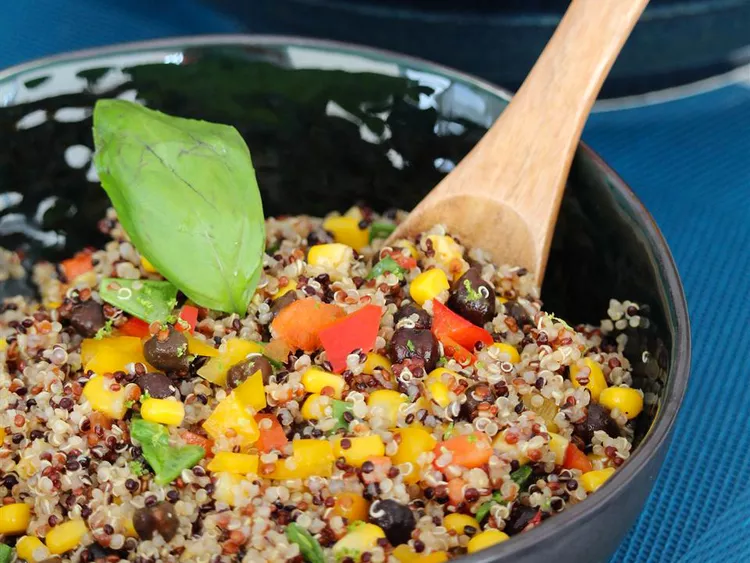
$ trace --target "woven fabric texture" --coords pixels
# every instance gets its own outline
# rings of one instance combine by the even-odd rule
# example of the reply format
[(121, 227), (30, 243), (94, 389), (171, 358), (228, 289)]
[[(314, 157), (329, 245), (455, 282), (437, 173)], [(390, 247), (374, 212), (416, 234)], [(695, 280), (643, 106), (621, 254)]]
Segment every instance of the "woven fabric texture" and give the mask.
[[(746, 484), (750, 460), (750, 348), (743, 339), (750, 317), (750, 71), (745, 81), (670, 102), (593, 114), (583, 138), (608, 161), (637, 192), (658, 222), (671, 247), (683, 279), (690, 308), (694, 344), (692, 380), (668, 457), (640, 519), (612, 559), (612, 563), (656, 562), (697, 563), (750, 560), (750, 496)], [(195, 0), (130, 1), (80, 0), (24, 0), (4, 3), (0, 20), (0, 67), (58, 52), (120, 42), (189, 34), (241, 31), (239, 25)], [(259, 21), (254, 31), (269, 31)]]

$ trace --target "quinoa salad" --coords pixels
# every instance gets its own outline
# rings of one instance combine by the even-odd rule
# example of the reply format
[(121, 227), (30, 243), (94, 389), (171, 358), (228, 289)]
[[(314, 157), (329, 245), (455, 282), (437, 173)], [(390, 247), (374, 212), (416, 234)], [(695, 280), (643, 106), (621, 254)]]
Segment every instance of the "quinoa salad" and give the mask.
[[(289, 216), (255, 221), (261, 240), (238, 227), (241, 250), (252, 249), (258, 259), (237, 282), (240, 293), (208, 294), (194, 283), (200, 264), (186, 271), (167, 254), (149, 246), (148, 225), (129, 194), (116, 193), (112, 182), (142, 186), (106, 160), (112, 121), (98, 106), (93, 117), (99, 176), (114, 205), (98, 226), (112, 240), (103, 248), (87, 248), (58, 263), (38, 262), (30, 273), (38, 289), (38, 298), (11, 297), (0, 303), (0, 562), (217, 562), (244, 561), (439, 563), (507, 541), (595, 493), (632, 454), (635, 419), (644, 408), (643, 392), (632, 387), (631, 364), (624, 355), (627, 328), (640, 324), (638, 304), (613, 300), (600, 326), (572, 325), (544, 310), (532, 278), (524, 268), (493, 264), (481, 249), (467, 248), (440, 224), (414, 238), (385, 242), (406, 214), (398, 210), (379, 214), (363, 205), (323, 217)], [(220, 138), (231, 149), (235, 140), (229, 127), (169, 117), (134, 105), (117, 105), (118, 112), (139, 111), (134, 118), (170, 120), (171, 136), (201, 123), (202, 146)], [(10, 249), (0, 249), (0, 282), (25, 275), (20, 255)], [(179, 260), (199, 259), (201, 241), (181, 250)], [(222, 200), (213, 194), (206, 205), (219, 210)], [(190, 189), (201, 184), (198, 176), (190, 175)], [(115, 158), (127, 160), (120, 144)]]

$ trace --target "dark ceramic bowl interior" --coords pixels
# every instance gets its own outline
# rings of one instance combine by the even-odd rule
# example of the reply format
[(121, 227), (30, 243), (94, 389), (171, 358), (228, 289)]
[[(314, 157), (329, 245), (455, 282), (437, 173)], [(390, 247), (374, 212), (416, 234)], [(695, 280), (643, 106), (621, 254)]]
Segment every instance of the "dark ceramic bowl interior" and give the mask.
[[(233, 124), (244, 135), (253, 156), (267, 214), (324, 214), (362, 201), (379, 210), (413, 207), (472, 146), (507, 104), (507, 94), (500, 89), (448, 69), (405, 57), (346, 45), (282, 38), (221, 37), (139, 44), (66, 55), (25, 65), (0, 74), (0, 246), (22, 250), (28, 264), (40, 259), (58, 260), (83, 247), (103, 243), (96, 226), (109, 204), (105, 194), (91, 174), (91, 108), (97, 99), (107, 97), (134, 99), (171, 114)], [(638, 418), (638, 451), (599, 492), (583, 503), (565, 510), (532, 532), (464, 559), (468, 561), (543, 561), (600, 562), (612, 553), (640, 511), (665, 455), (673, 421), (687, 384), (689, 360), (689, 327), (681, 285), (669, 251), (655, 223), (626, 185), (589, 149), (582, 145), (576, 156), (561, 211), (542, 294), (547, 308), (572, 322), (597, 322), (604, 317), (610, 297), (643, 303), (650, 325), (631, 333), (627, 352), (635, 367), (638, 385), (659, 397), (659, 404)], [(35, 291), (28, 279), (0, 285), (0, 297)]]

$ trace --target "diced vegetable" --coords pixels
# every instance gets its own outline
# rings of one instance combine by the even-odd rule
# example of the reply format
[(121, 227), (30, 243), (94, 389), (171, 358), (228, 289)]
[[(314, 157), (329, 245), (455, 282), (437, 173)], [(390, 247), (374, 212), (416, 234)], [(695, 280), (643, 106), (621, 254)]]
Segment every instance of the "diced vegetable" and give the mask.
[(186, 337), (188, 344), (188, 353), (196, 356), (217, 357), (220, 355), (219, 350), (207, 343), (193, 336), (188, 336)]
[(284, 341), (280, 339), (275, 339), (264, 346), (264, 355), (271, 361), (275, 368), (281, 369), (283, 364), (288, 360), (289, 355), (292, 351), (289, 345)]
[(500, 358), (508, 361), (514, 364), (519, 363), (521, 359), (518, 351), (515, 346), (513, 346), (507, 343), (493, 343), (490, 348), (500, 351)]
[(353, 217), (341, 216), (330, 217), (324, 221), (322, 227), (333, 235), (335, 242), (343, 244), (353, 248), (359, 252), (369, 244), (369, 232), (367, 228), (363, 229), (359, 227), (359, 220)]
[(150, 336), (149, 328), (149, 324), (142, 320), (135, 317), (130, 317), (125, 323), (118, 328), (119, 333), (125, 336), (137, 337), (141, 339)]
[(212, 472), (224, 472), (244, 475), (252, 473), (258, 475), (259, 455), (228, 452), (219, 452), (208, 465), (207, 469)]
[(82, 539), (88, 533), (88, 528), (85, 522), (80, 519), (74, 519), (55, 526), (48, 531), (46, 537), (46, 546), (52, 554), (58, 555), (76, 548), (82, 546)]
[(318, 541), (305, 529), (295, 522), (287, 524), (285, 532), (289, 541), (298, 545), (302, 556), (307, 563), (325, 563), (326, 560), (322, 549)]
[(585, 490), (590, 493), (594, 492), (600, 488), (615, 472), (615, 468), (609, 467), (599, 470), (593, 470), (585, 473), (580, 478), (581, 483)]
[(380, 354), (373, 352), (367, 353), (367, 358), (363, 367), (363, 372), (367, 374), (374, 374), (376, 369), (381, 369), (390, 375), (392, 367), (390, 360), (386, 357)]
[(338, 270), (353, 259), (353, 249), (347, 245), (336, 243), (329, 244), (322, 244), (311, 247), (308, 252), (308, 263), (312, 266), (322, 267), (330, 271)]
[(319, 331), (319, 337), (335, 372), (340, 373), (347, 367), (347, 358), (349, 354), (358, 349), (365, 353), (369, 352), (373, 349), (377, 336), (382, 311), (380, 307), (375, 305), (366, 305), (360, 309), (333, 323)]
[(334, 399), (331, 400), (332, 416), (336, 421), (336, 425), (332, 428), (332, 432), (335, 432), (340, 429), (349, 429), (349, 423), (346, 419), (345, 413), (352, 413), (353, 409), (353, 404), (349, 402)]
[(332, 513), (346, 519), (350, 523), (357, 521), (365, 521), (368, 519), (370, 503), (365, 498), (358, 494), (351, 492), (344, 492), (334, 495), (335, 503), (332, 509)]
[(480, 530), (479, 522), (474, 518), (468, 515), (459, 513), (453, 513), (446, 516), (443, 521), (443, 526), (449, 531), (453, 531), (458, 535), (471, 535), (465, 533), (465, 527), (471, 527), (476, 531)]
[[(482, 466), (488, 461), (492, 453), (492, 447), (489, 439), (487, 435), (477, 431), (470, 434), (454, 436), (437, 444), (434, 449), (435, 453), (435, 465), (437, 469), (442, 470), (447, 466), (452, 464), (461, 466), (467, 468), (473, 468)], [(449, 460), (445, 460), (443, 456), (448, 453)]]
[(183, 403), (179, 401), (171, 399), (163, 399), (151, 398), (142, 402), (141, 411), (141, 415), (145, 420), (156, 423), (174, 426), (179, 426), (185, 415), (185, 411)]
[(233, 366), (246, 358), (250, 354), (259, 354), (263, 352), (263, 347), (259, 343), (238, 338), (231, 338), (225, 342), (225, 351), (219, 353), (216, 357), (212, 357), (207, 363), (198, 370), (198, 375), (215, 384), (222, 386), (226, 385), (227, 372)]
[(344, 378), (339, 375), (330, 373), (316, 367), (311, 367), (306, 370), (302, 376), (302, 384), (307, 392), (311, 393), (322, 394), (324, 389), (330, 389), (332, 396), (340, 400), (344, 388), (346, 384)]
[(31, 519), (31, 506), (25, 503), (12, 503), (0, 507), (0, 534), (14, 535), (25, 533)]
[(512, 459), (517, 461), (522, 465), (528, 463), (530, 460), (519, 446), (517, 442), (510, 443), (506, 440), (507, 430), (504, 430), (496, 436), (493, 442), (493, 448), (499, 452), (507, 455)]
[(484, 329), (473, 324), (461, 317), (439, 302), (435, 301), (433, 304), (433, 319), (432, 330), (436, 337), (441, 341), (446, 337), (457, 343), (468, 350), (473, 351), (477, 342), (489, 346), (493, 344), (493, 339), (491, 334)]
[(148, 273), (158, 273), (157, 269), (144, 257), (142, 256), (140, 260), (140, 263), (144, 270)]
[(385, 533), (378, 525), (361, 522), (350, 526), (348, 533), (333, 546), (333, 553), (337, 560), (348, 557), (358, 562), (363, 552), (370, 551), (376, 546), (379, 539), (385, 538)]
[(304, 419), (311, 421), (320, 420), (325, 417), (325, 410), (330, 404), (333, 399), (332, 398), (315, 393), (308, 395), (303, 404), (300, 412)]
[(215, 440), (226, 437), (230, 434), (237, 437), (240, 444), (244, 449), (253, 445), (259, 437), (259, 429), (253, 415), (243, 403), (238, 398), (234, 392), (219, 403), (209, 417), (202, 426), (209, 436)]
[(29, 563), (33, 563), (42, 562), (50, 556), (50, 551), (37, 536), (27, 535), (20, 538), (19, 539), (16, 544), (16, 551), (18, 558), (24, 560)]
[(572, 443), (570, 443), (567, 448), (563, 463), (563, 467), (567, 469), (577, 469), (584, 473), (592, 470), (593, 468), (591, 462), (585, 454)]
[(443, 563), (449, 560), (447, 552), (443, 551), (434, 551), (427, 555), (423, 553), (416, 553), (413, 548), (406, 544), (402, 544), (393, 549), (392, 555), (401, 563)]
[(494, 492), (491, 500), (485, 502), (480, 506), (475, 515), (477, 521), (481, 523), (490, 512), (493, 505), (498, 504), (502, 504), (504, 505), (508, 503), (502, 498), (501, 492)]
[(589, 371), (585, 377), (587, 381), (583, 386), (590, 391), (591, 397), (594, 401), (598, 401), (600, 395), (607, 387), (606, 379), (600, 366), (597, 362), (590, 358), (584, 358), (570, 367), (570, 379), (573, 387), (577, 388), (582, 386), (579, 378), (584, 378), (582, 371)]
[(435, 259), (444, 267), (453, 273), (456, 263), (462, 262), (462, 252), (461, 248), (452, 237), (445, 235), (428, 235), (426, 239), (430, 244), (435, 253)]
[(374, 279), (387, 273), (393, 273), (399, 279), (403, 279), (407, 271), (406, 269), (401, 267), (392, 257), (386, 256), (375, 265), (367, 276), (367, 279)]
[(370, 242), (376, 239), (386, 239), (391, 233), (395, 231), (396, 225), (392, 223), (381, 222), (376, 220), (375, 222), (371, 223), (370, 228), (369, 238)]
[(335, 305), (324, 303), (314, 298), (306, 298), (297, 300), (283, 308), (271, 324), (272, 330), (292, 348), (310, 352), (316, 351), (321, 345), (319, 337), (320, 331), (347, 314), (342, 309)]
[(11, 563), (13, 556), (13, 549), (9, 546), (5, 544), (0, 543), (0, 563)]
[(487, 529), (472, 538), (467, 545), (468, 554), (474, 553), (510, 539), (506, 533), (496, 529)]
[(295, 290), (297, 286), (297, 281), (293, 279), (289, 279), (285, 285), (279, 287), (279, 289), (272, 295), (272, 299), (276, 300), (285, 295), (291, 291)]
[(459, 478), (453, 478), (448, 481), (448, 493), (449, 501), (451, 505), (456, 506), (461, 503), (464, 499), (464, 488), (466, 485), (466, 480)]
[(206, 457), (213, 457), (212, 449), (213, 451), (214, 442), (208, 438), (196, 433), (185, 430), (180, 430), (179, 433), (180, 438), (188, 445), (196, 445), (202, 447), (206, 453)]
[(137, 280), (118, 278), (103, 278), (99, 290), (102, 300), (115, 306), (138, 318), (148, 322), (163, 322), (167, 320), (176, 306), (177, 288), (168, 281)]
[(256, 412), (261, 410), (267, 406), (266, 394), (261, 371), (258, 370), (237, 387), (234, 391), (239, 401), (247, 407), (253, 408)]
[(71, 283), (79, 276), (93, 270), (92, 255), (92, 251), (87, 249), (77, 253), (71, 258), (62, 261), (60, 265), (65, 276), (68, 282)]
[(327, 477), (331, 476), (335, 459), (331, 442), (315, 439), (299, 439), (292, 442), (293, 455), (289, 458), (277, 461), (273, 472), (267, 477), (275, 480), (303, 479), (314, 476)]
[(555, 455), (555, 465), (561, 465), (564, 463), (565, 456), (570, 440), (569, 440), (562, 436), (553, 432), (549, 432), (550, 437), (548, 442), (549, 448)]
[(174, 447), (169, 444), (169, 434), (166, 426), (139, 418), (132, 420), (131, 429), (131, 436), (139, 442), (143, 452), (144, 457), (155, 473), (155, 483), (162, 485), (167, 484), (179, 477), (183, 470), (193, 468), (206, 454), (204, 448), (196, 445), (189, 445), (181, 447)]
[(224, 472), (218, 472), (213, 474), (214, 482), (214, 496), (217, 501), (232, 506), (236, 506), (238, 500), (236, 492), (236, 487), (241, 484), (245, 477), (239, 474)]
[[(347, 464), (357, 467), (361, 467), (364, 462), (371, 456), (382, 456), (385, 452), (385, 447), (382, 439), (379, 435), (373, 434), (372, 435), (355, 437), (345, 437), (336, 439), (333, 446), (333, 453), (335, 458), (344, 458)], [(348, 447), (344, 447), (348, 444)]]
[(266, 453), (275, 450), (279, 451), (283, 449), (288, 442), (283, 428), (274, 414), (256, 414), (255, 419), (258, 424), (259, 432), (259, 437), (254, 446), (261, 452)]
[(438, 268), (434, 268), (421, 273), (411, 282), (410, 289), (410, 295), (415, 302), (422, 305), (429, 300), (433, 300), (444, 291), (450, 290), (450, 286), (445, 272)]
[(611, 387), (602, 390), (599, 397), (599, 403), (611, 410), (617, 409), (624, 414), (629, 420), (638, 416), (643, 411), (643, 395), (636, 389), (624, 387)]
[(148, 364), (143, 354), (143, 345), (140, 338), (129, 336), (115, 336), (99, 339), (84, 339), (81, 346), (81, 358), (85, 370), (90, 370), (100, 375), (126, 370), (128, 364), (138, 362), (143, 364), (148, 371), (157, 371)]
[(184, 331), (186, 328), (190, 333), (194, 332), (197, 322), (198, 312), (198, 308), (191, 305), (184, 305), (181, 310), (178, 321), (175, 325), (177, 330)]
[(398, 415), (400, 406), (408, 402), (408, 397), (398, 391), (386, 389), (379, 389), (372, 392), (368, 398), (367, 403), (371, 411), (371, 415), (377, 415), (385, 420), (388, 426), (396, 426), (398, 419)]
[(409, 484), (416, 483), (419, 479), (421, 467), (418, 461), (419, 456), (426, 452), (431, 451), (435, 448), (436, 442), (435, 438), (428, 432), (424, 429), (416, 426), (396, 429), (393, 433), (401, 437), (397, 452), (392, 457), (393, 463), (399, 465), (407, 463), (411, 464), (413, 470), (404, 476), (404, 481)]
[(443, 346), (444, 355), (455, 360), (463, 366), (472, 365), (476, 362), (476, 357), (468, 350), (447, 336), (444, 336), (439, 339)]
[[(84, 387), (83, 392), (84, 397), (89, 401), (93, 410), (104, 414), (111, 418), (119, 419), (123, 419), (128, 409), (126, 402), (127, 400), (127, 393), (124, 386), (117, 383), (113, 378), (96, 375), (88, 381)], [(113, 385), (118, 390), (112, 390)]]
[(510, 473), (511, 480), (517, 484), (522, 490), (524, 490), (532, 474), (532, 469), (530, 465), (525, 465)]

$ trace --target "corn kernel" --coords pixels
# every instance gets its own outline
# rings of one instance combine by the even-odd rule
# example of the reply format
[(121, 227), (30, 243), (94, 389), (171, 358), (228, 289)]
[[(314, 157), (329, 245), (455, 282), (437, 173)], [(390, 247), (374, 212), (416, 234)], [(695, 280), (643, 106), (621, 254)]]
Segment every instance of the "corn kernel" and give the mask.
[(218, 452), (208, 465), (207, 469), (212, 472), (224, 472), (245, 475), (250, 473), (258, 475), (259, 455), (228, 452)]
[(383, 389), (379, 389), (370, 394), (368, 398), (367, 403), (371, 410), (371, 414), (374, 413), (387, 421), (388, 426), (395, 426), (398, 421), (398, 414), (400, 406), (408, 402), (407, 396), (394, 390)]
[(555, 455), (555, 465), (562, 465), (564, 461), (566, 451), (570, 442), (567, 438), (553, 432), (549, 432), (549, 436), (550, 436), (548, 444), (549, 448)]
[(611, 410), (618, 408), (629, 420), (636, 417), (643, 411), (643, 397), (639, 391), (635, 389), (623, 387), (613, 387), (602, 390), (599, 396), (599, 403)]
[(244, 476), (235, 473), (219, 472), (214, 475), (214, 498), (219, 502), (232, 506), (237, 505), (237, 487), (244, 481)]
[(322, 244), (311, 247), (308, 252), (308, 263), (312, 266), (322, 267), (328, 269), (332, 269), (336, 270), (351, 261), (353, 257), (353, 252), (352, 248), (346, 245), (338, 243), (332, 243), (328, 244)]
[(589, 493), (596, 491), (614, 474), (615, 469), (611, 467), (603, 469), (590, 471), (582, 475), (579, 479), (585, 490)]
[(517, 443), (509, 444), (505, 439), (507, 430), (504, 430), (500, 433), (499, 433), (493, 442), (493, 448), (499, 453), (508, 455), (512, 459), (518, 461), (521, 466), (529, 462), (529, 459), (518, 445)]
[(327, 387), (333, 391), (333, 396), (337, 399), (341, 399), (342, 394), (345, 383), (344, 378), (339, 375), (327, 372), (319, 368), (311, 367), (306, 370), (302, 377), (302, 383), (306, 391), (310, 393), (315, 393), (322, 394), (322, 391)]
[(430, 235), (425, 238), (431, 242), (432, 249), (435, 251), (435, 257), (443, 266), (448, 267), (455, 260), (462, 260), (462, 248), (457, 244), (453, 238), (447, 235)]
[(140, 261), (141, 265), (146, 272), (151, 273), (158, 273), (158, 272), (155, 267), (151, 264), (151, 262), (144, 257), (142, 256)]
[(333, 553), (337, 560), (355, 553), (360, 554), (371, 550), (376, 546), (379, 539), (385, 538), (385, 534), (381, 528), (376, 525), (362, 522), (362, 523), (351, 526), (349, 532), (333, 546)]
[(334, 495), (335, 504), (332, 509), (332, 513), (346, 519), (350, 523), (357, 521), (366, 521), (368, 518), (370, 503), (359, 494), (348, 492), (345, 492)]
[(480, 529), (480, 526), (476, 519), (468, 515), (457, 513), (453, 513), (446, 516), (443, 521), (443, 526), (449, 531), (453, 531), (459, 535), (465, 534), (465, 528), (468, 526), (474, 528), (474, 533)]
[(58, 555), (76, 548), (81, 545), (83, 538), (88, 531), (86, 523), (82, 520), (71, 520), (54, 527), (46, 534), (46, 543), (47, 547), (52, 554)]
[(185, 414), (184, 406), (182, 402), (171, 399), (161, 399), (151, 398), (142, 402), (141, 409), (141, 416), (146, 420), (153, 422), (174, 426), (179, 426), (184, 418)]
[(583, 358), (583, 367), (580, 362), (570, 367), (570, 379), (574, 387), (577, 388), (582, 384), (578, 381), (577, 377), (583, 368), (588, 368), (588, 383), (584, 386), (589, 390), (593, 400), (598, 401), (600, 395), (603, 390), (607, 388), (607, 383), (601, 368), (598, 363), (590, 358)]
[(397, 452), (391, 457), (394, 464), (399, 465), (409, 463), (413, 469), (403, 477), (406, 483), (411, 484), (418, 482), (420, 477), (421, 467), (418, 462), (418, 458), (422, 454), (433, 450), (436, 444), (436, 439), (428, 432), (423, 428), (412, 426), (413, 427), (401, 428), (394, 430), (394, 434), (400, 436), (400, 441)]
[[(334, 442), (333, 449), (333, 454), (336, 459), (343, 457), (348, 464), (359, 468), (370, 456), (380, 456), (384, 455), (385, 451), (384, 443), (379, 435), (373, 434), (372, 435), (357, 437), (339, 438)], [(348, 448), (342, 447), (342, 443), (345, 439), (350, 443)]]
[(608, 467), (610, 462), (609, 458), (604, 454), (600, 454), (588, 453), (587, 457), (591, 463), (594, 470), (599, 470), (604, 469)]
[(249, 377), (236, 388), (234, 392), (237, 396), (238, 400), (246, 406), (253, 408), (256, 412), (261, 410), (267, 406), (266, 394), (261, 371), (259, 369)]
[(29, 563), (37, 563), (49, 558), (50, 552), (41, 540), (35, 536), (26, 535), (20, 538), (16, 544), (16, 552), (19, 558), (24, 560)]
[(330, 217), (323, 222), (323, 229), (329, 232), (333, 235), (335, 242), (343, 244), (353, 248), (359, 252), (369, 244), (369, 228), (363, 229), (359, 228), (359, 221), (356, 217), (339, 216), (334, 217)]
[(423, 553), (418, 554), (407, 544), (401, 544), (393, 550), (392, 555), (401, 563), (443, 563), (449, 559), (448, 554), (444, 551), (435, 551), (427, 555)]
[(218, 354), (218, 357), (213, 357), (202, 367), (197, 371), (198, 375), (210, 382), (220, 386), (226, 385), (227, 373), (230, 368), (243, 360), (251, 354), (263, 354), (263, 348), (259, 343), (237, 338), (231, 338), (225, 342), (225, 351)]
[(426, 385), (430, 399), (443, 408), (447, 407), (450, 403), (449, 389), (445, 384), (439, 381), (431, 381), (426, 383)]
[(367, 356), (363, 369), (363, 373), (368, 374), (374, 374), (376, 369), (379, 368), (391, 375), (391, 362), (384, 356), (371, 351)]
[(0, 352), (4, 351), (6, 350), (8, 345), (6, 340), (5, 339), (1, 339), (0, 342)]
[(435, 298), (442, 292), (447, 290), (451, 287), (444, 271), (438, 268), (433, 268), (418, 275), (411, 283), (410, 290), (410, 294), (413, 300), (421, 306), (427, 301)]
[(490, 348), (498, 351), (499, 355), (498, 357), (500, 360), (507, 361), (514, 364), (519, 363), (521, 359), (518, 351), (515, 346), (505, 343), (493, 343)]
[[(123, 418), (128, 409), (126, 405), (126, 391), (124, 386), (117, 383), (113, 378), (109, 378), (99, 375), (95, 375), (86, 384), (83, 391), (83, 394), (89, 402), (93, 410), (103, 413), (112, 418), (119, 419)], [(116, 391), (112, 390), (113, 384), (120, 388)]]
[(2, 427), (0, 427), (0, 446), (2, 446), (6, 436), (6, 432), (4, 428)]
[(476, 535), (468, 542), (467, 547), (468, 553), (474, 553), (505, 541), (509, 539), (509, 536), (505, 533), (496, 529), (488, 529)]
[(29, 524), (31, 517), (31, 509), (30, 505), (23, 503), (15, 503), (1, 506), (0, 507), (0, 534), (5, 534), (10, 535), (21, 534), (25, 532)]
[(317, 394), (312, 394), (307, 397), (301, 409), (301, 414), (305, 420), (322, 420), (326, 415), (325, 410), (331, 403), (331, 398)]
[(238, 400), (236, 395), (232, 393), (218, 404), (212, 413), (202, 426), (213, 440), (222, 439), (231, 429), (237, 436), (242, 447), (248, 447), (256, 442), (260, 434), (257, 423), (252, 415), (242, 403)]
[(297, 286), (297, 281), (291, 278), (284, 286), (280, 286), (278, 290), (273, 294), (272, 299), (276, 300), (283, 296), (291, 291), (295, 290)]
[(314, 439), (298, 439), (293, 441), (292, 446), (293, 453), (291, 457), (277, 461), (273, 472), (266, 477), (277, 480), (302, 479), (314, 476), (327, 477), (331, 476), (335, 460), (332, 445), (329, 441)]

